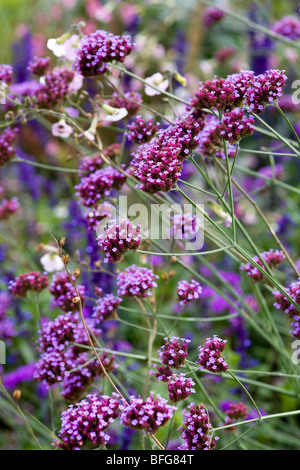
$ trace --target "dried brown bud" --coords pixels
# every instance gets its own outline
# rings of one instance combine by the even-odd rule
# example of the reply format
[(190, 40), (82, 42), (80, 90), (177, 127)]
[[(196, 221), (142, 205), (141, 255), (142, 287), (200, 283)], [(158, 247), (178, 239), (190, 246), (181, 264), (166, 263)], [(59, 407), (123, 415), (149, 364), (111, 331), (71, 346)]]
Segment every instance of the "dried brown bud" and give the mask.
[(172, 277), (176, 274), (176, 271), (174, 270), (170, 270), (169, 272), (169, 276)]
[(65, 245), (66, 239), (67, 238), (63, 237), (60, 239), (60, 247), (63, 247)]
[(76, 279), (80, 277), (80, 269), (78, 268), (76, 268), (74, 272), (74, 275)]
[(168, 280), (169, 278), (169, 274), (167, 272), (163, 272), (165, 273), (162, 273), (161, 278), (164, 280)]
[(14, 390), (13, 394), (13, 398), (15, 401), (19, 401), (21, 397), (21, 391), (19, 389), (15, 389), (17, 390)]
[(148, 299), (150, 304), (153, 305), (155, 305), (155, 298), (153, 297), (151, 297)]
[(81, 301), (79, 300), (81, 300), (79, 296), (78, 296), (72, 299), (73, 304), (74, 303), (77, 303)]
[(172, 256), (171, 258), (171, 262), (174, 263), (178, 262), (177, 261), (177, 257), (176, 256)]
[(63, 263), (66, 265), (69, 263), (69, 255), (67, 254), (65, 255), (63, 255), (62, 258)]

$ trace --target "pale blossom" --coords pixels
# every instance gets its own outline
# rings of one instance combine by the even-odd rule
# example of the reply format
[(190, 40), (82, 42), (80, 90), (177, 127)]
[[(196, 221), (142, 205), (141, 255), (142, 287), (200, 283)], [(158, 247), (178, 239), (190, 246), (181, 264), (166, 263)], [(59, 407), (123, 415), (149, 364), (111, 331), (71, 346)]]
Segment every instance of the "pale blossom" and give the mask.
[(159, 95), (161, 93), (158, 91), (151, 87), (151, 85), (152, 85), (159, 89), (161, 92), (166, 91), (169, 85), (169, 80), (166, 78), (160, 73), (155, 73), (155, 74), (151, 76), (146, 78), (145, 80), (149, 85), (150, 86), (146, 85), (145, 88), (145, 93), (149, 96)]
[(44, 255), (43, 255), (40, 261), (45, 271), (49, 273), (52, 272), (61, 271), (64, 269), (64, 265), (62, 260), (58, 254), (54, 253), (48, 253)]
[(65, 120), (63, 119), (52, 125), (52, 135), (56, 137), (64, 138), (68, 138), (73, 133), (73, 129), (70, 125), (66, 124)]

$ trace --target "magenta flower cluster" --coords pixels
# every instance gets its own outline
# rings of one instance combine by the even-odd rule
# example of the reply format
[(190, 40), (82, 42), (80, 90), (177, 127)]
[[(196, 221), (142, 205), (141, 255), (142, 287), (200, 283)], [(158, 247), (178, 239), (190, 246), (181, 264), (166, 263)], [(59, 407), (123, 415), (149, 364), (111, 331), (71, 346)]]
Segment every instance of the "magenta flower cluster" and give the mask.
[(300, 22), (298, 18), (294, 16), (287, 15), (282, 18), (273, 24), (272, 29), (274, 32), (292, 40), (296, 40), (300, 38)]
[[(276, 250), (270, 249), (269, 251), (261, 253), (261, 257), (266, 265), (272, 269), (277, 268), (280, 264), (285, 258), (285, 256), (281, 250)], [(243, 265), (240, 269), (245, 272), (256, 282), (265, 282), (265, 276), (261, 273), (257, 267), (252, 265), (251, 263), (246, 263), (248, 264)], [(254, 262), (258, 264), (261, 268), (265, 270), (265, 266), (257, 255), (253, 259)]]
[(52, 351), (42, 354), (40, 358), (35, 365), (34, 378), (48, 386), (51, 387), (55, 385), (60, 382), (62, 382), (67, 372), (72, 369), (72, 362), (66, 358), (65, 354), (59, 351), (52, 350)]
[(156, 280), (160, 277), (154, 274), (152, 270), (147, 268), (134, 265), (127, 267), (124, 271), (119, 273), (117, 279), (118, 291), (118, 295), (125, 297), (131, 297), (135, 296), (137, 297), (144, 298), (151, 295), (150, 289), (157, 287)]
[(60, 441), (56, 441), (56, 445), (63, 450), (79, 450), (84, 446), (88, 444), (94, 447), (98, 447), (106, 444), (109, 440), (109, 435), (105, 432), (110, 424), (114, 422), (119, 415), (119, 401), (115, 393), (112, 397), (104, 395), (100, 397), (94, 394), (88, 396), (76, 405), (70, 405), (68, 409), (62, 413), (62, 423), (61, 428), (58, 434)]
[(273, 70), (269, 70), (263, 74), (256, 76), (251, 87), (247, 91), (245, 103), (248, 107), (250, 112), (257, 114), (264, 112), (266, 106), (272, 104), (277, 101), (282, 97), (283, 93), (283, 89), (287, 78), (283, 70), (275, 70), (271, 69)]
[(89, 176), (102, 168), (104, 164), (104, 162), (100, 155), (97, 155), (93, 156), (84, 156), (80, 162), (78, 169), (78, 174), (80, 178), (86, 177)]
[(167, 400), (163, 399), (158, 393), (156, 398), (154, 398), (153, 391), (150, 396), (144, 401), (140, 396), (136, 397), (132, 396), (129, 405), (122, 408), (121, 420), (121, 424), (135, 430), (143, 430), (153, 435), (158, 429), (166, 424), (173, 415), (176, 408), (167, 404)]
[(53, 320), (48, 322), (39, 332), (38, 348), (40, 352), (62, 351), (68, 346), (71, 341), (74, 341), (75, 337), (75, 332), (77, 328), (77, 324), (78, 318), (71, 312), (65, 313), (67, 314), (60, 315)]
[(204, 12), (203, 15), (203, 23), (206, 29), (211, 27), (222, 19), (224, 18), (225, 14), (224, 12), (214, 7), (207, 7)]
[(11, 65), (5, 64), (0, 64), (0, 81), (2, 81), (8, 85), (10, 85), (12, 81), (13, 77), (13, 69)]
[(187, 348), (190, 340), (183, 338), (173, 337), (169, 339), (166, 336), (165, 340), (165, 344), (157, 351), (159, 355), (160, 361), (163, 364), (171, 368), (179, 369), (183, 365), (185, 364), (185, 360), (188, 354)]
[(122, 301), (122, 299), (110, 293), (104, 296), (99, 298), (96, 302), (96, 304), (93, 310), (93, 318), (98, 322), (102, 322), (116, 318), (116, 313), (119, 306)]
[(18, 199), (15, 197), (11, 199), (3, 199), (0, 203), (0, 221), (7, 220), (8, 218), (19, 210), (20, 206)]
[[(77, 297), (76, 291), (67, 273), (60, 273), (53, 276), (52, 281), (50, 287), (50, 292), (53, 297), (55, 305), (59, 307), (65, 312), (74, 312), (78, 310), (78, 305), (72, 301)], [(85, 287), (81, 285), (76, 285), (77, 289), (82, 302), (84, 302), (84, 295)], [(75, 281), (75, 277), (73, 277), (73, 281)]]
[(115, 208), (109, 203), (105, 201), (97, 207), (94, 207), (88, 210), (88, 212), (84, 215), (87, 225), (88, 230), (91, 231), (96, 231), (101, 221), (106, 218), (112, 218), (112, 217), (115, 212)]
[(180, 437), (184, 440), (184, 444), (178, 449), (183, 450), (213, 450), (217, 443), (218, 437), (212, 438), (210, 433), (211, 429), (211, 426), (207, 412), (203, 405), (195, 405), (193, 402), (187, 409), (183, 410), (184, 418), (184, 423), (178, 428), (181, 432)]
[(37, 56), (33, 57), (28, 66), (28, 71), (33, 74), (39, 77), (43, 76), (46, 72), (50, 65), (50, 57), (35, 57)]
[(184, 118), (178, 119), (175, 124), (170, 126), (153, 139), (148, 143), (141, 146), (136, 153), (133, 154), (133, 159), (131, 163), (135, 169), (134, 174), (140, 182), (137, 187), (150, 194), (154, 194), (160, 191), (165, 192), (169, 192), (176, 183), (181, 173), (184, 158), (188, 156), (192, 150), (196, 148), (199, 142), (198, 139), (199, 132), (203, 129), (204, 123), (202, 112), (196, 110)]
[[(274, 307), (283, 311), (288, 314), (291, 320), (293, 320), (291, 324), (292, 328), (291, 333), (295, 338), (300, 338), (300, 313), (296, 306), (292, 304), (292, 302), (279, 291), (273, 292), (275, 299)], [(286, 292), (297, 305), (300, 305), (300, 278), (299, 280), (290, 284), (285, 290)]]
[(224, 340), (215, 335), (211, 338), (207, 338), (204, 345), (200, 345), (198, 349), (199, 353), (196, 363), (199, 364), (201, 369), (204, 369), (214, 373), (221, 373), (227, 371), (228, 366), (222, 354), (224, 351), (227, 340)]
[(132, 225), (128, 219), (124, 219), (117, 221), (113, 221), (105, 227), (103, 232), (97, 237), (98, 244), (100, 248), (106, 256), (103, 262), (120, 262), (123, 258), (124, 252), (137, 250), (140, 244), (141, 239), (139, 226)]
[(67, 96), (70, 84), (74, 78), (74, 72), (71, 71), (65, 68), (57, 68), (59, 69), (52, 70), (46, 73), (43, 77), (42, 82), (39, 86), (34, 96), (36, 101), (39, 108), (48, 108), (50, 109), (60, 104)]
[(16, 140), (18, 135), (18, 131), (17, 128), (7, 127), (2, 133), (0, 136), (0, 168), (4, 166), (12, 160), (15, 154), (15, 151), (14, 144)]
[(130, 90), (122, 94), (114, 92), (111, 98), (106, 102), (110, 106), (119, 109), (124, 108), (127, 110), (128, 116), (132, 116), (138, 112), (140, 108), (143, 101), (142, 99), (142, 95), (136, 91)]
[(177, 291), (178, 298), (179, 300), (179, 304), (182, 306), (189, 302), (190, 302), (196, 299), (200, 298), (202, 292), (202, 288), (200, 284), (194, 280), (192, 280), (189, 282), (185, 280), (178, 282)]
[(127, 131), (126, 135), (131, 141), (137, 144), (143, 144), (148, 142), (154, 137), (158, 130), (160, 124), (155, 124), (153, 116), (150, 116), (147, 122), (143, 117), (139, 115), (135, 118), (134, 122), (129, 123), (127, 127)]
[(220, 133), (221, 137), (227, 141), (232, 144), (236, 144), (243, 138), (247, 135), (251, 135), (255, 131), (253, 126), (254, 120), (253, 116), (246, 116), (242, 108), (237, 108), (229, 112), (224, 113), (221, 123), (220, 129)]
[(20, 298), (26, 298), (28, 291), (36, 292), (38, 293), (47, 288), (49, 284), (48, 278), (46, 274), (42, 274), (39, 272), (31, 272), (29, 273), (22, 274), (18, 276), (18, 277), (11, 281), (9, 281), (9, 288), (13, 295)]
[(98, 30), (83, 37), (80, 43), (75, 62), (73, 63), (74, 69), (84, 76), (89, 77), (101, 75), (107, 71), (107, 64), (114, 61), (120, 62), (124, 62), (125, 58), (130, 54), (134, 46), (129, 36), (117, 36), (102, 30)]
[(169, 378), (168, 382), (168, 386), (169, 398), (170, 402), (175, 403), (185, 400), (191, 394), (196, 392), (194, 388), (195, 384), (193, 380), (189, 377), (182, 373), (178, 375), (174, 374)]
[(246, 405), (244, 403), (240, 402), (234, 403), (236, 402), (231, 402), (229, 405), (228, 409), (226, 410), (226, 414), (228, 418), (226, 420), (226, 424), (230, 424), (240, 419), (247, 417), (248, 413), (248, 409)]
[(81, 179), (79, 184), (75, 186), (76, 191), (76, 196), (79, 196), (83, 205), (87, 207), (95, 207), (103, 197), (110, 195), (112, 189), (120, 190), (126, 181), (126, 176), (122, 173), (112, 167), (109, 167), (102, 169), (96, 171), (88, 176), (86, 176)]

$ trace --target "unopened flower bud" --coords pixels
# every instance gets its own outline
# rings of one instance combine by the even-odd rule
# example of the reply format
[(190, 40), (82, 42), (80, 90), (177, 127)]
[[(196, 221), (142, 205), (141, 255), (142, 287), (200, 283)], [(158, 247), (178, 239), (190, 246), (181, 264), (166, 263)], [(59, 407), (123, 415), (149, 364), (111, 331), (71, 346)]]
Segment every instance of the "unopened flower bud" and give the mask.
[(80, 269), (78, 268), (76, 268), (74, 272), (74, 275), (76, 279), (80, 277)]
[(15, 389), (17, 390), (14, 390), (13, 394), (13, 398), (15, 401), (19, 401), (21, 397), (21, 391), (19, 389)]

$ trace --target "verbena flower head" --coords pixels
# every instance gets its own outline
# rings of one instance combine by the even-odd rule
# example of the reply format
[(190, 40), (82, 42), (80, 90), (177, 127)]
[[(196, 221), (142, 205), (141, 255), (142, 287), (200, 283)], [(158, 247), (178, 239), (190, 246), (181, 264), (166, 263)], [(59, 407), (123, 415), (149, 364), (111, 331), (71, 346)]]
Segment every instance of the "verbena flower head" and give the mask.
[(247, 90), (245, 102), (249, 108), (250, 112), (257, 114), (264, 112), (266, 106), (274, 103), (274, 101), (278, 100), (282, 97), (283, 93), (283, 89), (287, 78), (283, 70), (271, 69), (263, 74), (256, 76), (251, 87)]
[(183, 338), (173, 337), (169, 339), (165, 337), (165, 344), (157, 351), (159, 355), (161, 363), (167, 366), (172, 368), (179, 369), (183, 365), (188, 354), (187, 350), (190, 340)]
[(171, 227), (171, 238), (176, 240), (191, 239), (192, 236), (195, 236), (197, 229), (197, 223), (198, 221), (196, 216), (186, 212), (183, 214), (175, 214), (171, 219), (172, 226)]
[[(277, 268), (280, 264), (285, 258), (285, 256), (281, 250), (276, 250), (270, 249), (269, 251), (261, 253), (261, 256), (265, 263), (272, 269)], [(246, 264), (240, 267), (240, 269), (245, 272), (256, 282), (265, 282), (265, 276), (259, 271), (257, 267), (253, 266), (250, 262)], [(257, 255), (253, 259), (259, 266), (265, 270), (265, 267)]]
[(15, 128), (7, 127), (2, 133), (0, 136), (0, 168), (4, 166), (12, 160), (15, 154), (15, 151), (14, 144), (17, 138), (18, 134), (18, 130)]
[[(55, 305), (61, 308), (65, 312), (74, 312), (78, 310), (78, 304), (73, 302), (73, 299), (77, 297), (77, 294), (73, 285), (67, 273), (58, 273), (53, 276), (51, 285), (49, 290), (54, 299)], [(76, 285), (77, 289), (82, 302), (84, 301), (84, 295), (85, 287), (81, 285)], [(75, 278), (72, 279), (75, 281)]]
[(77, 319), (72, 312), (70, 312), (59, 316), (52, 321), (47, 322), (39, 332), (38, 347), (41, 352), (61, 351), (65, 350), (68, 345), (75, 339), (75, 332), (77, 328)]
[[(240, 402), (234, 403), (236, 402), (232, 402), (231, 404), (230, 402), (228, 409), (226, 410), (226, 414), (231, 421), (231, 422), (240, 419), (247, 417), (248, 413), (248, 411), (247, 407), (244, 403)], [(229, 424), (228, 420), (226, 424)]]
[(278, 34), (279, 34), (292, 40), (296, 40), (300, 38), (300, 22), (298, 18), (294, 16), (287, 15), (282, 18), (273, 24), (272, 28), (271, 29)]
[(112, 294), (108, 294), (103, 297), (100, 297), (97, 301), (95, 306), (93, 310), (93, 317), (96, 321), (101, 322), (112, 319), (116, 318), (116, 313), (119, 306), (122, 301), (122, 299)]
[(207, 412), (203, 405), (196, 405), (193, 403), (183, 411), (184, 419), (183, 424), (178, 428), (181, 432), (180, 438), (184, 440), (184, 444), (178, 449), (185, 450), (213, 450), (219, 437), (212, 438), (210, 434), (211, 426)]
[[(292, 304), (290, 300), (286, 297), (279, 291), (273, 292), (275, 299), (274, 307), (283, 311), (288, 314), (293, 321), (291, 324), (292, 328), (290, 332), (293, 336), (299, 339), (300, 337), (300, 317), (299, 310)], [(296, 304), (300, 305), (300, 278), (299, 280), (290, 284), (285, 290), (287, 294), (291, 297)]]
[(189, 282), (185, 280), (178, 282), (177, 291), (180, 306), (186, 305), (185, 304), (199, 298), (202, 292), (202, 288), (200, 284), (194, 280), (192, 280)]
[(224, 113), (221, 124), (220, 129), (220, 133), (221, 137), (227, 141), (232, 144), (236, 144), (243, 138), (247, 135), (251, 135), (255, 131), (253, 126), (254, 120), (253, 116), (249, 116), (245, 115), (243, 109), (237, 108), (232, 111)]
[(153, 367), (156, 370), (151, 370), (150, 373), (151, 374), (155, 376), (158, 380), (164, 382), (168, 382), (169, 379), (173, 374), (172, 370), (167, 366), (163, 364), (163, 365), (154, 364)]
[(0, 202), (0, 221), (2, 221), (6, 220), (20, 209), (20, 205), (18, 200), (15, 196), (14, 198), (10, 199), (9, 200), (5, 199)]
[(150, 289), (157, 287), (156, 280), (160, 277), (154, 274), (152, 270), (144, 267), (141, 267), (134, 265), (127, 267), (123, 272), (119, 273), (117, 279), (118, 291), (118, 295), (125, 297), (130, 297), (134, 296), (139, 297), (144, 297), (151, 296), (151, 292)]
[(98, 208), (93, 207), (86, 213), (84, 217), (85, 217), (87, 223), (87, 227), (89, 231), (96, 231), (98, 228), (99, 224), (103, 219), (108, 218), (112, 218), (115, 213), (115, 208), (109, 203), (105, 201), (104, 202), (97, 207)]
[(203, 15), (203, 21), (205, 28), (209, 28), (211, 27), (222, 19), (225, 15), (225, 13), (217, 8), (213, 7), (207, 7), (204, 12)]
[(106, 256), (103, 262), (120, 262), (123, 258), (124, 253), (128, 251), (135, 251), (139, 247), (141, 238), (140, 231), (140, 226), (132, 225), (128, 219), (124, 219), (117, 221), (113, 221), (105, 227), (103, 232), (97, 237), (98, 244), (100, 248)]
[(50, 387), (58, 383), (62, 382), (64, 378), (66, 373), (72, 368), (72, 364), (70, 360), (65, 356), (64, 352), (52, 351), (43, 354), (37, 362), (35, 366), (34, 378)]
[(0, 81), (2, 81), (8, 85), (10, 85), (12, 81), (13, 77), (13, 68), (10, 66), (12, 65), (4, 64), (0, 64)]
[(100, 155), (96, 155), (91, 157), (87, 156), (83, 157), (80, 163), (78, 168), (79, 172), (78, 174), (80, 178), (86, 177), (94, 173), (98, 170), (102, 169), (104, 162)]
[(100, 397), (94, 394), (88, 396), (76, 405), (70, 405), (67, 410), (63, 412), (61, 417), (62, 425), (58, 435), (59, 439), (63, 442), (57, 442), (57, 446), (65, 450), (79, 450), (86, 445), (90, 445), (97, 447), (104, 445), (109, 441), (109, 436), (105, 432), (108, 426), (115, 421), (119, 414), (119, 401), (114, 393), (112, 397), (104, 395)]
[(131, 397), (129, 405), (123, 407), (121, 417), (121, 424), (135, 430), (143, 430), (153, 435), (158, 429), (166, 424), (173, 415), (176, 408), (167, 404), (167, 400), (163, 399), (158, 393), (156, 399), (154, 398), (153, 391), (150, 396), (145, 400), (140, 397)]
[(222, 78), (213, 77), (213, 79), (205, 82), (200, 82), (199, 90), (195, 92), (194, 97), (191, 101), (191, 105), (196, 108), (203, 109), (205, 108), (210, 109), (215, 109), (220, 111), (231, 110), (235, 105), (235, 87), (233, 83), (229, 80)]
[(47, 72), (41, 79), (42, 82), (36, 92), (34, 96), (36, 100), (38, 108), (52, 108), (56, 106), (62, 102), (66, 97), (68, 93), (69, 86), (74, 78), (74, 72), (71, 71), (65, 68), (58, 68), (58, 69)]
[(135, 120), (129, 124), (128, 124), (127, 128), (127, 132), (126, 134), (131, 141), (137, 144), (143, 144), (150, 141), (155, 135), (159, 127), (159, 124), (155, 124), (153, 116), (150, 116), (147, 122), (143, 117), (139, 115), (140, 116), (136, 116)]
[(73, 65), (75, 69), (82, 75), (88, 77), (97, 76), (101, 75), (107, 71), (107, 63), (114, 61), (124, 62), (125, 58), (130, 54), (134, 46), (129, 36), (117, 36), (102, 30), (98, 30), (90, 34), (84, 36), (80, 42), (79, 48), (77, 51), (76, 58)]
[(204, 128), (199, 135), (199, 152), (205, 156), (209, 157), (213, 156), (222, 151), (222, 141), (220, 133), (220, 123), (218, 119), (214, 116), (209, 116), (206, 121)]
[(47, 288), (49, 284), (48, 278), (46, 274), (42, 274), (39, 272), (32, 272), (28, 273), (22, 274), (13, 280), (9, 282), (9, 288), (14, 296), (21, 298), (26, 298), (28, 291), (38, 292), (38, 293)]
[(31, 73), (40, 77), (44, 75), (49, 67), (50, 65), (50, 57), (33, 57), (28, 66), (28, 71)]
[(184, 373), (177, 375), (175, 374), (170, 377), (168, 381), (168, 386), (169, 398), (170, 402), (176, 403), (185, 400), (191, 394), (196, 392), (194, 388), (193, 388), (195, 384), (191, 377), (186, 377)]
[(198, 360), (195, 363), (199, 364), (201, 369), (204, 369), (214, 373), (221, 373), (227, 371), (228, 366), (222, 354), (224, 351), (227, 340), (223, 340), (216, 335), (212, 339), (208, 338), (205, 342), (203, 346), (199, 346), (198, 350), (199, 350)]
[(96, 171), (88, 176), (82, 178), (79, 184), (75, 186), (76, 191), (76, 196), (79, 196), (83, 205), (87, 207), (95, 207), (103, 197), (110, 195), (112, 189), (120, 190), (123, 185), (126, 181), (126, 176), (122, 173), (112, 167), (103, 168)]

